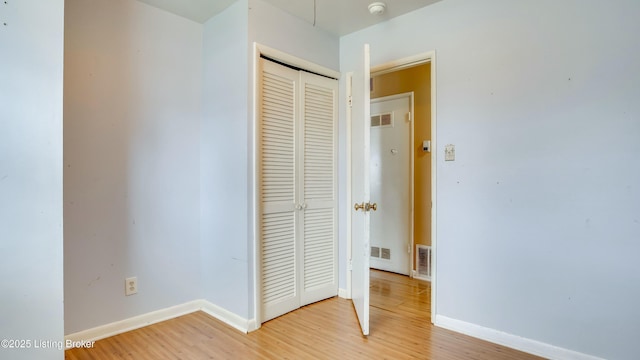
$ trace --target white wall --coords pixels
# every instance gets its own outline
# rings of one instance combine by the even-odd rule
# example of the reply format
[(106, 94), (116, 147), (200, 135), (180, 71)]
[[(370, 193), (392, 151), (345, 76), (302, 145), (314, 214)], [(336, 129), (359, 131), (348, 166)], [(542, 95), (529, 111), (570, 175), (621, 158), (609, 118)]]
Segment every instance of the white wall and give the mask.
[(63, 342), (63, 309), (62, 150), (63, 38), (63, 16), (64, 2), (60, 0), (28, 0), (0, 4), (0, 23), (8, 23), (0, 27), (1, 60), (0, 73), (0, 174), (0, 251), (2, 257), (0, 264), (0, 338), (30, 341), (31, 349), (12, 349), (0, 348), (0, 359), (64, 359), (63, 351), (59, 347), (35, 348), (37, 341)]
[[(362, 43), (370, 42), (373, 65), (431, 50), (437, 51), (437, 226), (437, 315), (497, 330), (571, 350), (611, 359), (633, 359), (640, 353), (637, 335), (640, 331), (640, 269), (636, 264), (640, 246), (640, 164), (640, 74), (636, 66), (640, 62), (639, 23), (635, 16), (640, 10), (640, 2), (629, 0), (605, 1), (570, 1), (446, 0), (396, 19), (341, 38), (341, 72), (349, 71), (360, 58)], [(443, 162), (443, 145), (456, 144), (456, 162)]]
[[(132, 0), (67, 0), (65, 6), (64, 192), (65, 232), (65, 330), (68, 334), (201, 298), (200, 266), (199, 261), (199, 126), (201, 111), (202, 58), (202, 25)], [(124, 296), (124, 279), (129, 276), (138, 276), (139, 293), (128, 297)]]
[(201, 259), (202, 263), (204, 298), (213, 303), (246, 319), (250, 318), (249, 309), (249, 255), (248, 186), (248, 112), (247, 108), (248, 92), (247, 0), (240, 0), (204, 24), (204, 67), (203, 113), (201, 128)]

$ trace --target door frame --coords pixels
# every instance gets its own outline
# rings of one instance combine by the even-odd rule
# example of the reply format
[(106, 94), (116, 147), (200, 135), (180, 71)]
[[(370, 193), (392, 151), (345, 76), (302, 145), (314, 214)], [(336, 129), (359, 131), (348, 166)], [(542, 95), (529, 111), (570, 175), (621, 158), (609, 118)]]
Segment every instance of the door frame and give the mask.
[[(429, 62), (431, 63), (430, 75), (431, 81), (431, 151), (432, 155), (431, 172), (431, 198), (432, 202), (431, 221), (432, 270), (431, 287), (431, 322), (435, 324), (435, 319), (437, 311), (437, 223), (437, 178), (436, 173), (438, 157), (437, 144), (437, 113), (436, 109), (437, 101), (436, 91), (437, 77), (436, 52), (433, 50), (426, 52), (376, 65), (371, 67), (371, 74), (378, 75), (399, 70)], [(347, 264), (347, 279), (349, 294), (351, 293), (351, 271), (349, 260)], [(347, 248), (351, 251), (352, 243), (351, 234), (347, 232)], [(350, 122), (349, 112), (347, 107), (348, 130), (349, 132)], [(348, 165), (347, 172), (351, 173), (351, 164)], [(349, 150), (351, 145), (348, 137), (347, 144)], [(351, 199), (347, 203), (350, 208)], [(347, 220), (349, 223), (350, 215)]]
[(249, 109), (250, 113), (250, 140), (251, 148), (249, 152), (250, 157), (249, 162), (251, 171), (250, 178), (251, 183), (250, 188), (252, 192), (249, 196), (250, 231), (249, 236), (253, 241), (253, 245), (250, 262), (253, 266), (253, 309), (254, 317), (249, 322), (247, 327), (249, 332), (257, 330), (261, 327), (262, 321), (261, 300), (261, 280), (262, 276), (261, 269), (260, 224), (260, 183), (259, 142), (260, 127), (259, 116), (259, 98), (261, 89), (259, 85), (260, 67), (260, 57), (265, 56), (283, 63), (318, 74), (340, 80), (341, 73), (256, 42), (253, 42), (253, 58), (251, 80), (251, 96)]
[[(410, 181), (409, 194), (410, 203), (409, 226), (410, 248), (408, 266), (408, 274), (413, 279), (414, 255), (415, 240), (414, 237), (415, 211), (415, 139), (415, 134), (414, 91), (406, 92), (370, 99), (370, 105), (375, 102), (379, 102), (390, 101), (407, 97), (409, 98), (410, 102), (409, 117), (410, 124), (409, 145), (411, 150), (410, 153), (410, 170), (409, 177)], [(381, 75), (378, 73), (371, 72), (371, 79), (375, 75)]]

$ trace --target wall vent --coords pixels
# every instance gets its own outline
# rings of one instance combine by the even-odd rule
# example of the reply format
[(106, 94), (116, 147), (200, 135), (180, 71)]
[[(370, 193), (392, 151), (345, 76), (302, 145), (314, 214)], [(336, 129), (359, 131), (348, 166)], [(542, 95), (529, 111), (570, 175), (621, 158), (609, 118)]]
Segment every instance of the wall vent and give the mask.
[(392, 120), (391, 113), (386, 113), (388, 114), (384, 114), (380, 115), (380, 126), (391, 126), (392, 124)]
[(432, 253), (431, 246), (421, 245), (417, 245), (416, 260), (416, 275), (413, 277), (424, 280), (431, 281), (431, 275)]
[(393, 120), (392, 113), (386, 113), (384, 114), (379, 114), (371, 116), (371, 127), (393, 127)]
[(371, 127), (376, 127), (380, 126), (380, 115), (373, 115), (375, 116), (371, 116)]
[(391, 253), (390, 249), (373, 246), (371, 246), (370, 249), (370, 257), (379, 259), (390, 260), (391, 254)]
[(380, 248), (378, 247), (372, 246), (370, 249), (370, 256), (372, 257), (379, 258), (380, 256)]

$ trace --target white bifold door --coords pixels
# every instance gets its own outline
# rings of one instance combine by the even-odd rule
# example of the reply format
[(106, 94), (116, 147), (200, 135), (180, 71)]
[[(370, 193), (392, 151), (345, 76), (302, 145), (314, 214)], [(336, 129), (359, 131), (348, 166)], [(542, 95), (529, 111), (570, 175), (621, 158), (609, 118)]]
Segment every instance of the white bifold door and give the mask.
[(258, 198), (259, 204), (258, 219), (261, 319), (264, 322), (308, 304), (337, 295), (338, 286), (337, 243), (337, 104), (338, 81), (292, 68), (261, 58), (259, 71), (258, 136)]

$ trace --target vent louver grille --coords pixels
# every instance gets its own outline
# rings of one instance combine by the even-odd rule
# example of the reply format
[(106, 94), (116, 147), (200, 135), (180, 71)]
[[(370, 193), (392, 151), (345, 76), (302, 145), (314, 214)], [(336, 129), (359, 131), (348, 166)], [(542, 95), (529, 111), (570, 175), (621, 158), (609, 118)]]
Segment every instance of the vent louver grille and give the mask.
[(370, 250), (370, 256), (372, 257), (379, 258), (380, 256), (380, 248), (378, 247), (372, 246)]
[(417, 269), (417, 273), (415, 277), (421, 279), (431, 281), (431, 274), (432, 252), (430, 246), (422, 245), (417, 245), (416, 259)]

